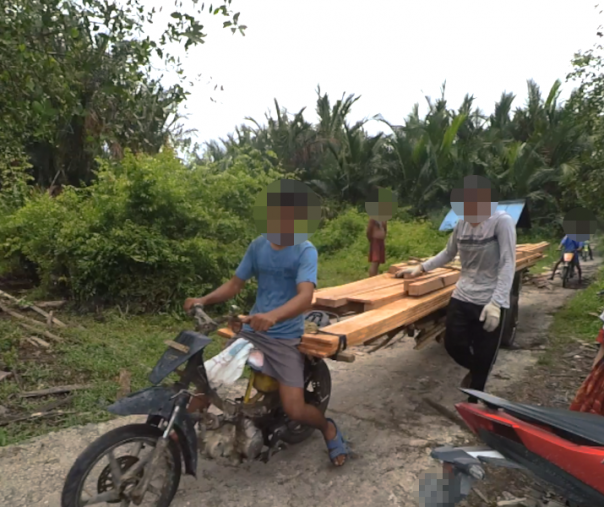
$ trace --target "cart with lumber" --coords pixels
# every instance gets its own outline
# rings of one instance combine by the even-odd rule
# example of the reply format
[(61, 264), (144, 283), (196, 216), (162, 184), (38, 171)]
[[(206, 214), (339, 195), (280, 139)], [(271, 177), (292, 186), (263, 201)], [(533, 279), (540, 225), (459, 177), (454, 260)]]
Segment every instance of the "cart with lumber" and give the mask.
[[(413, 279), (397, 279), (394, 274), (400, 270), (417, 264), (422, 259), (412, 259), (407, 262), (392, 265), (387, 273), (340, 286), (315, 290), (312, 309), (327, 312), (334, 315), (330, 325), (320, 328), (307, 328), (299, 346), (301, 352), (314, 357), (353, 362), (355, 356), (346, 352), (347, 348), (370, 343), (384, 337), (377, 349), (385, 346), (402, 333), (415, 339), (415, 349), (421, 349), (434, 340), (440, 341), (444, 334), (446, 308), (460, 274), (460, 265), (457, 259), (450, 264)], [(504, 334), (502, 340), (504, 346), (511, 346), (514, 340), (518, 323), (518, 305), (523, 273), (538, 262), (549, 243), (516, 245), (516, 273), (511, 291), (510, 310), (506, 315)], [(218, 331), (220, 336), (231, 338), (235, 335), (230, 329), (225, 328)]]

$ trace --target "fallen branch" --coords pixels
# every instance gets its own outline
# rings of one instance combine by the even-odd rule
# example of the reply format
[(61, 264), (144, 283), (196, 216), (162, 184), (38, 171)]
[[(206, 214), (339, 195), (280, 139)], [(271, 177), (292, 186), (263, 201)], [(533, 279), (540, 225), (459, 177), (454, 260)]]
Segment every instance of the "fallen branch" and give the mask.
[(491, 504), (490, 503), (486, 496), (478, 489), (477, 488), (473, 488), (472, 491), (474, 491), (477, 496), (487, 505)]
[(21, 422), (42, 418), (56, 416), (60, 416), (69, 415), (77, 413), (76, 411), (50, 410), (52, 411), (34, 413), (27, 416), (18, 417), (7, 420), (0, 420), (0, 426), (6, 426), (12, 423)]
[(89, 389), (93, 387), (90, 383), (86, 385), (76, 385), (60, 386), (37, 391), (33, 391), (19, 394), (19, 398), (25, 398), (38, 397), (75, 391), (78, 390)]
[(39, 338), (34, 336), (31, 336), (26, 338), (26, 340), (33, 344), (33, 345), (37, 347), (41, 346), (45, 348), (49, 348), (50, 344), (47, 342)]
[(49, 317), (53, 323), (63, 328), (67, 328), (67, 325), (62, 322), (45, 311), (33, 304), (22, 304), (22, 302), (13, 296), (5, 292), (0, 290), (0, 295), (25, 308), (30, 309), (48, 319)]
[(66, 304), (68, 302), (67, 301), (60, 301), (56, 301), (38, 302), (37, 301), (36, 306), (43, 309), (46, 308), (51, 308), (55, 309), (60, 308)]
[(471, 433), (471, 430), (463, 423), (459, 417), (458, 417), (451, 411), (440, 404), (429, 398), (425, 397), (423, 401), (440, 414), (455, 424), (463, 430)]
[(25, 322), (28, 322), (35, 325), (45, 326), (45, 323), (32, 319), (12, 310), (4, 305), (0, 304), (0, 310), (15, 318)]
[(54, 341), (58, 342), (62, 342), (63, 340), (62, 338), (49, 332), (49, 331), (39, 329), (29, 325), (22, 322), (20, 322), (20, 325), (31, 332), (37, 334), (44, 336)]

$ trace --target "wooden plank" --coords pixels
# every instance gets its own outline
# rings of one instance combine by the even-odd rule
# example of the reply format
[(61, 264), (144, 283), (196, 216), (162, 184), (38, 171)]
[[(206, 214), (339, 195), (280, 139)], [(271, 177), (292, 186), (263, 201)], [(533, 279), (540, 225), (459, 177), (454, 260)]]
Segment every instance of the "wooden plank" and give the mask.
[(417, 282), (410, 285), (408, 292), (410, 296), (422, 296), (451, 285), (455, 284), (459, 279), (461, 274), (459, 271), (443, 274), (429, 280), (421, 282)]
[(184, 353), (186, 354), (189, 353), (190, 348), (187, 346), (176, 342), (172, 340), (165, 340), (163, 343), (169, 347)]
[(404, 284), (399, 284), (399, 285), (382, 288), (354, 295), (353, 295), (347, 299), (351, 302), (355, 302), (364, 304), (373, 302), (381, 300), (392, 295), (404, 295), (405, 291)]
[(345, 305), (350, 297), (357, 294), (383, 288), (404, 284), (404, 280), (395, 278), (393, 275), (387, 274), (387, 278), (382, 278), (378, 279), (378, 276), (363, 280), (361, 281), (366, 283), (356, 285), (349, 290), (345, 290), (346, 285), (338, 287), (336, 288), (344, 290), (332, 295), (330, 292), (328, 296), (319, 296), (315, 299), (317, 304), (332, 308), (336, 308)]
[[(348, 347), (365, 342), (374, 337), (381, 336), (392, 330), (412, 323), (447, 305), (454, 287), (450, 286), (423, 297), (413, 298), (405, 298), (375, 310), (354, 317), (327, 327), (323, 329), (331, 333), (346, 335)], [(303, 334), (302, 343), (303, 348), (308, 345), (312, 348), (316, 345), (324, 345), (329, 347), (334, 353), (338, 346), (338, 337), (319, 333), (315, 335)]]
[(222, 328), (217, 331), (217, 335), (224, 338), (231, 339), (235, 337), (235, 333), (229, 328)]
[(443, 288), (442, 278), (439, 276), (426, 281), (418, 282), (414, 283), (409, 286), (409, 296), (422, 296)]

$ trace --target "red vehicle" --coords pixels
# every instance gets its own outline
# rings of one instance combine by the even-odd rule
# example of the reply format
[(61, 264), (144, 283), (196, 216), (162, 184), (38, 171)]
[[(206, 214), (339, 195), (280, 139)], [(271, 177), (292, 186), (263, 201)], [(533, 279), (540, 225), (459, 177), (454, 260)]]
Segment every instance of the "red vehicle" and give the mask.
[[(420, 486), (424, 489), (420, 495), (425, 506), (455, 506), (468, 495), (473, 484), (485, 477), (484, 464), (519, 469), (530, 473), (538, 482), (565, 499), (566, 505), (574, 507), (604, 507), (604, 416), (567, 410), (514, 403), (482, 392), (462, 389), (464, 393), (475, 397), (484, 404), (460, 403), (455, 407), (468, 426), (488, 447), (468, 447), (462, 448), (442, 447), (432, 451), (432, 457), (443, 462), (443, 472), (447, 481), (439, 481), (438, 491), (428, 491), (429, 486)], [(432, 494), (434, 501), (426, 497), (426, 493)], [(435, 495), (439, 495), (438, 504)]]

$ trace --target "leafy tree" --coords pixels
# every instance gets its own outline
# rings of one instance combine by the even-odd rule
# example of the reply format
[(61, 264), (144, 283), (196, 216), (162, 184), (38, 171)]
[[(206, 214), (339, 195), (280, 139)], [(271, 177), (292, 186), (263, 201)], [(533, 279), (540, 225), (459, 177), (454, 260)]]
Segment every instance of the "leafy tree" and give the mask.
[[(225, 26), (244, 34), (245, 26), (238, 24), (239, 13), (230, 12), (231, 0), (226, 0), (216, 8), (192, 1), (190, 14), (181, 11), (182, 2), (177, 2), (170, 16), (146, 8), (143, 0), (116, 1), (112, 0), (17, 0), (3, 7), (0, 19), (0, 141), (14, 153), (2, 162), (3, 166), (23, 166), (27, 160), (32, 163), (35, 183), (44, 187), (57, 183), (77, 185), (91, 182), (96, 167), (95, 160), (98, 156), (120, 158), (127, 148), (134, 152), (157, 153), (166, 143), (175, 141), (182, 132), (179, 125), (178, 106), (188, 97), (183, 85), (186, 77), (177, 58), (168, 50), (179, 43), (186, 49), (203, 41), (206, 35), (199, 18), (204, 11), (226, 17)], [(153, 59), (159, 59), (182, 79), (174, 86), (166, 87), (151, 74)], [(154, 39), (143, 34), (145, 26), (167, 19), (158, 37)]]

